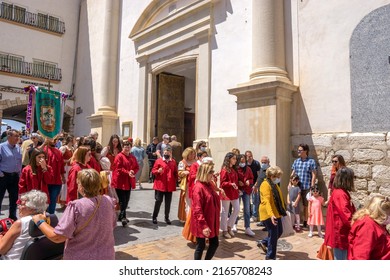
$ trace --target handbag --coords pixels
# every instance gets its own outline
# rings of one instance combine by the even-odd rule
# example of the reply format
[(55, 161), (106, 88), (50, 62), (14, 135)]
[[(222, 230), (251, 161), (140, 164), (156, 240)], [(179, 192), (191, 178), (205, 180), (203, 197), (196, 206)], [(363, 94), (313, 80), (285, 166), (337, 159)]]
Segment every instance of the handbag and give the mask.
[(328, 248), (328, 247), (324, 242), (320, 247), (318, 252), (317, 253), (317, 258), (323, 260), (334, 260), (333, 249)]
[(282, 238), (290, 236), (295, 234), (295, 232), (292, 226), (291, 218), (290, 215), (291, 215), (289, 211), (287, 211), (287, 216), (282, 216), (281, 218), (283, 230), (283, 232), (281, 236)]
[(94, 210), (94, 211), (87, 221), (79, 228), (74, 232), (74, 235), (76, 235), (80, 232), (86, 227), (87, 227), (95, 215), (100, 206), (100, 203), (102, 199), (102, 196), (99, 196), (97, 202), (97, 204)]

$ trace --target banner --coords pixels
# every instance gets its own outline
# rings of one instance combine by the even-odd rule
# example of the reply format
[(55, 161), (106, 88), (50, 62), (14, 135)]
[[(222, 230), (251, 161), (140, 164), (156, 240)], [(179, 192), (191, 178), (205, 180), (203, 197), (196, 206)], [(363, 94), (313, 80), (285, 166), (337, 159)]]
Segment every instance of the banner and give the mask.
[(50, 92), (45, 88), (38, 87), (35, 94), (36, 110), (36, 117), (38, 128), (41, 134), (45, 137), (54, 138), (61, 130), (62, 118), (61, 93), (59, 92), (50, 90)]

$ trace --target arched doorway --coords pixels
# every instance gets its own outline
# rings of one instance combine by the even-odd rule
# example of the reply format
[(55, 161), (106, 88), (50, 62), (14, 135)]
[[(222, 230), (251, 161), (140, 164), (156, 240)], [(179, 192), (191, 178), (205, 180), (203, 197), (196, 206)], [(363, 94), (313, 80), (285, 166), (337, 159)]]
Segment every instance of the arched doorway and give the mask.
[(154, 116), (151, 120), (152, 133), (159, 137), (166, 133), (170, 135), (177, 135), (178, 141), (182, 143), (183, 147), (187, 147), (192, 146), (195, 139), (195, 111), (196, 89), (196, 68), (195, 61), (191, 61), (164, 68), (164, 70), (156, 74), (154, 79), (156, 83), (153, 96), (155, 112)]

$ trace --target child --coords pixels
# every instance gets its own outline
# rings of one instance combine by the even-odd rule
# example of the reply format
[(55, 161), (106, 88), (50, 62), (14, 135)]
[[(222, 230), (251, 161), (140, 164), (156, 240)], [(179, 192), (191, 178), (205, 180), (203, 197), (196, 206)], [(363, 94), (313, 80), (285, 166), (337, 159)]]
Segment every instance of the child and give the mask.
[(287, 204), (288, 205), (287, 209), (292, 215), (292, 224), (294, 224), (294, 221), (293, 216), (295, 219), (295, 225), (294, 227), (297, 233), (301, 231), (300, 226), (300, 209), (299, 202), (301, 198), (301, 191), (300, 187), (299, 176), (295, 174), (290, 177), (290, 184), (288, 185)]
[(311, 237), (313, 236), (313, 225), (317, 225), (318, 232), (318, 236), (323, 239), (323, 235), (321, 231), (321, 226), (325, 224), (324, 223), (322, 212), (322, 207), (320, 207), (325, 205), (324, 198), (320, 195), (318, 187), (316, 185), (311, 188), (311, 196), (308, 201), (309, 201), (308, 213), (309, 215), (308, 223), (309, 227), (309, 232), (308, 236)]

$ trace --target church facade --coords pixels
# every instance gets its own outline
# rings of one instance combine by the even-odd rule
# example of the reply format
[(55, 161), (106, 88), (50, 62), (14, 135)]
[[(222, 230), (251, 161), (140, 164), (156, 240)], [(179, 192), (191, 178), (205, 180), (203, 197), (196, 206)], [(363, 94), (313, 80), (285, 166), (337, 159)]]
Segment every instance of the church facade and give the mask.
[(175, 134), (184, 146), (191, 146), (202, 140), (206, 141), (218, 168), (227, 152), (235, 148), (252, 151), (257, 160), (264, 154), (270, 157), (272, 165), (279, 165), (284, 172), (283, 181), (287, 185), (292, 163), (297, 156), (297, 145), (304, 142), (310, 146), (310, 154), (319, 165), (319, 183), (325, 191), (331, 168), (331, 159), (334, 154), (342, 154), (355, 173), (356, 191), (353, 195), (359, 200), (373, 193), (390, 194), (390, 121), (390, 112), (388, 108), (390, 85), (390, 57), (387, 50), (390, 37), (390, 0), (373, 0), (368, 2), (360, 0), (341, 1), (337, 0), (154, 0), (132, 1), (108, 0), (81, 0), (74, 12), (79, 14), (77, 35), (77, 50), (74, 62), (74, 98), (73, 132), (77, 135), (88, 134), (91, 130), (99, 132), (99, 139), (104, 146), (113, 132), (125, 137), (141, 138), (144, 143), (149, 143), (154, 135), (160, 137), (165, 133)]

